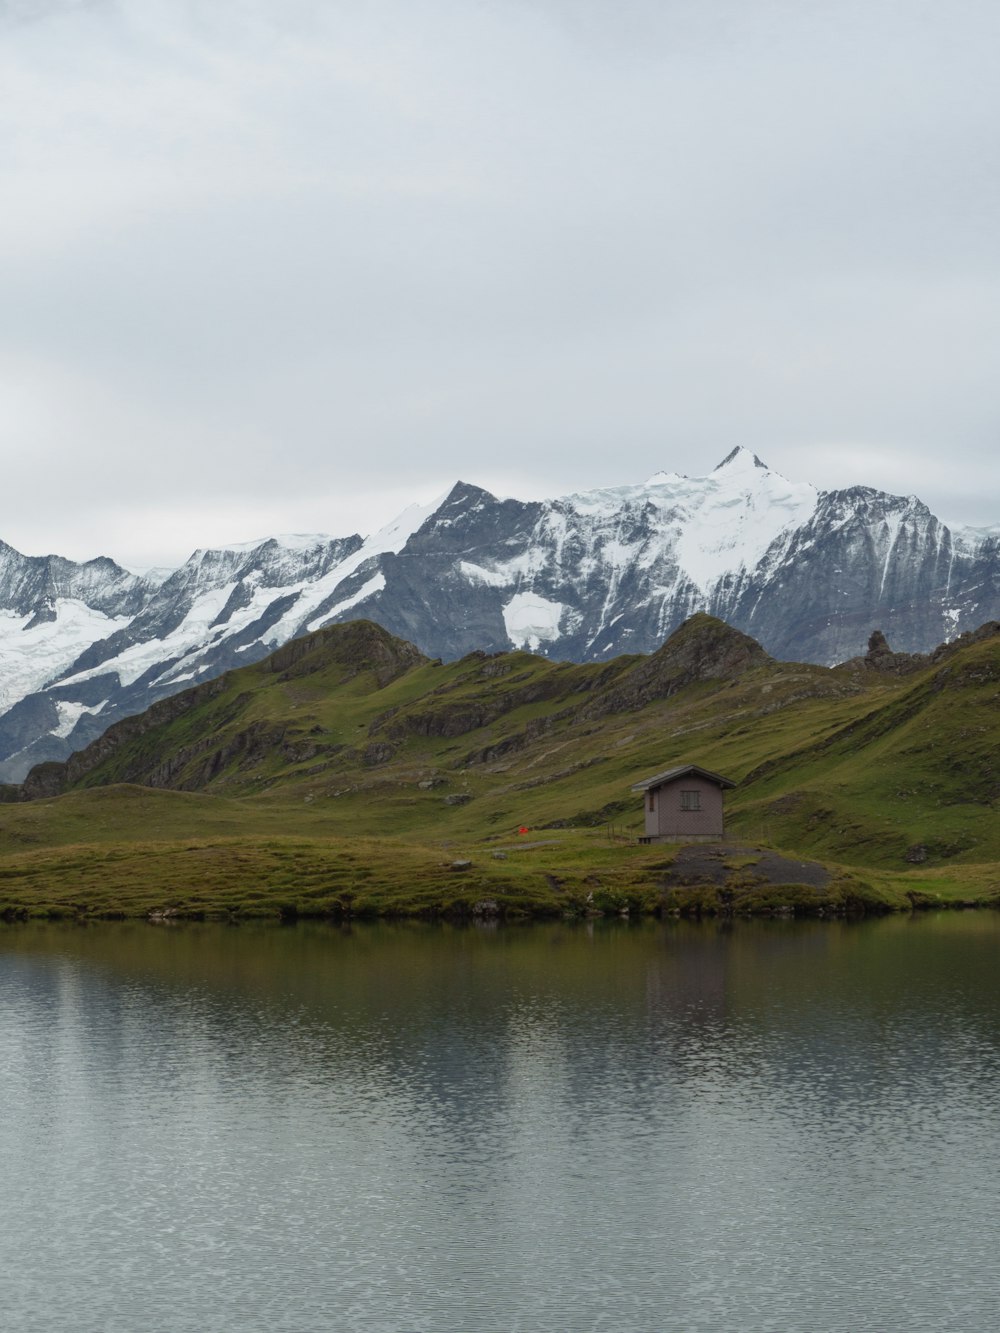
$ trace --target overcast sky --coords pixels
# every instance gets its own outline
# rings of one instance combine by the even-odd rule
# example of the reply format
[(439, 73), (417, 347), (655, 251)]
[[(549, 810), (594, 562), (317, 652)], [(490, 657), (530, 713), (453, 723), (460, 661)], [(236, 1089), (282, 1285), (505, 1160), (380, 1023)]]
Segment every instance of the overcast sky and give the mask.
[(27, 553), (109, 554), (132, 566), (180, 563), (193, 548), (282, 532), (371, 532), (411, 500), (428, 501), (459, 478), (525, 498), (638, 481), (661, 469), (702, 475), (741, 443), (787, 476), (827, 487), (860, 483), (922, 496), (943, 519), (1000, 524), (1000, 7), (992, 0), (155, 0), (0, 0), (0, 447), (4, 469), (0, 537)]

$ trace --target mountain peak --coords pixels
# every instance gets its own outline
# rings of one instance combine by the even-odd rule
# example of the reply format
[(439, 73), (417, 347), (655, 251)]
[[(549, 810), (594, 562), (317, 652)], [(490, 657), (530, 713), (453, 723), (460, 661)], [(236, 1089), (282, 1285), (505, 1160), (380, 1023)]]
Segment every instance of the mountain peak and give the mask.
[(754, 468), (768, 470), (767, 466), (756, 454), (742, 446), (736, 446), (716, 467), (713, 471), (717, 472), (727, 469), (739, 468), (743, 469)]
[(673, 485), (680, 481), (688, 480), (685, 476), (676, 472), (668, 472), (661, 469), (656, 472), (649, 477), (646, 482), (646, 486)]
[(734, 681), (747, 672), (773, 660), (757, 641), (714, 616), (700, 612), (686, 619), (654, 653), (639, 660), (587, 708), (587, 716), (598, 717), (613, 711), (625, 711), (642, 707), (656, 699), (665, 699), (694, 682)]

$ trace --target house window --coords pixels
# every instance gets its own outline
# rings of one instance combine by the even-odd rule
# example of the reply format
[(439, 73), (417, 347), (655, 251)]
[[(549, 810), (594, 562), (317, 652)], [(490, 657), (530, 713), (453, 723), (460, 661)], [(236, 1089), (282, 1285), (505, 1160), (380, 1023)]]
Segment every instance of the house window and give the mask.
[(647, 795), (647, 810), (650, 812), (654, 812), (655, 808), (655, 804), (654, 793), (652, 789), (649, 789)]
[(699, 790), (681, 790), (680, 795), (680, 809), (683, 811), (700, 811), (700, 796), (701, 794)]

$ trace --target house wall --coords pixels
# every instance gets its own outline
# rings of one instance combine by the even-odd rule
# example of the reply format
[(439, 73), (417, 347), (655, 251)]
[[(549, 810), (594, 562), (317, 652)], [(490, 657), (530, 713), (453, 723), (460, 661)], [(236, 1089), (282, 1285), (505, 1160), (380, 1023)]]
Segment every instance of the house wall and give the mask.
[[(724, 833), (724, 809), (723, 790), (715, 784), (695, 774), (689, 774), (653, 790), (653, 811), (649, 809), (649, 793), (645, 793), (645, 833), (647, 837), (676, 839), (721, 838)], [(681, 791), (698, 791), (700, 795), (700, 810), (681, 810)]]

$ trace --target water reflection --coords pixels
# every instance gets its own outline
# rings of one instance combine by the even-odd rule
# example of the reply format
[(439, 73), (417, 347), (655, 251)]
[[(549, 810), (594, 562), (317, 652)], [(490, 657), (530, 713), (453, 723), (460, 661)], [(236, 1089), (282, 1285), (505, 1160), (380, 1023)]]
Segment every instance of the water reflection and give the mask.
[(991, 1246), (1000, 1177), (1000, 994), (996, 966), (1000, 919), (985, 913), (875, 923), (613, 924), (591, 931), (560, 925), (486, 931), (396, 925), (365, 928), (17, 927), (0, 933), (1, 1159), (8, 1165), (0, 1194), (0, 1297), (18, 1329), (470, 1330), (990, 1328), (1000, 1307)]

